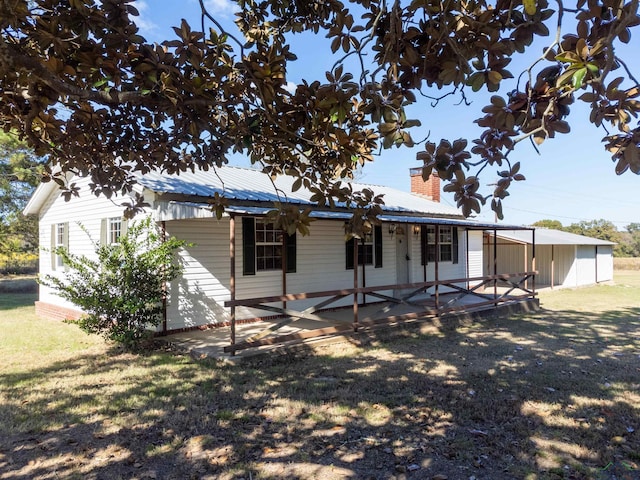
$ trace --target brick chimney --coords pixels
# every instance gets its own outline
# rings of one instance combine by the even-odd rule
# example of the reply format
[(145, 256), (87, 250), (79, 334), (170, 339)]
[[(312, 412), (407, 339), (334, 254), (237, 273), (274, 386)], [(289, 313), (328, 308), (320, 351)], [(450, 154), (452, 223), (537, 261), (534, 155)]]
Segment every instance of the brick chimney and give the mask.
[(433, 173), (425, 183), (422, 178), (422, 167), (410, 168), (411, 188), (411, 193), (419, 195), (428, 199), (440, 203), (440, 178)]

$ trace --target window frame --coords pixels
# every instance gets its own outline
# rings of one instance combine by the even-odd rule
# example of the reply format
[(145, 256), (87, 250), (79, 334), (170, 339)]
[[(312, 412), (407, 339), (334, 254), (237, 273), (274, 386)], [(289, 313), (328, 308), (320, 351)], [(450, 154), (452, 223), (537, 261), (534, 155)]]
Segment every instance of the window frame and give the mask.
[(375, 225), (371, 232), (365, 234), (365, 239), (353, 237), (345, 242), (346, 249), (345, 256), (346, 269), (351, 271), (354, 267), (354, 242), (358, 240), (358, 266), (372, 266), (375, 268), (383, 268), (383, 250), (382, 229), (381, 225)]
[[(259, 272), (275, 272), (284, 270), (287, 273), (295, 273), (297, 260), (297, 242), (296, 233), (289, 235), (284, 231), (276, 229), (274, 225), (272, 229), (276, 236), (269, 240), (264, 238), (258, 243), (258, 235), (257, 222), (268, 225), (274, 222), (268, 222), (262, 217), (248, 217), (242, 216), (242, 252), (243, 266), (242, 271), (243, 275), (248, 276), (256, 275)], [(258, 269), (258, 248), (266, 246), (279, 247), (280, 251), (280, 260), (277, 267), (269, 268), (262, 268)], [(275, 238), (279, 239), (278, 241), (272, 240)]]
[[(66, 247), (66, 235), (67, 223), (59, 223), (55, 225), (55, 234), (54, 249), (58, 249), (60, 247)], [(55, 253), (55, 269), (64, 268), (64, 263), (63, 258), (59, 255)]]
[[(269, 222), (264, 219), (255, 218), (255, 272), (281, 271), (283, 260), (283, 240), (284, 232), (276, 228), (273, 222)], [(272, 251), (271, 255), (266, 255), (267, 249)], [(271, 266), (266, 265), (267, 261), (271, 261)], [(263, 255), (259, 255), (262, 248)]]
[(66, 270), (67, 266), (60, 255), (56, 254), (56, 249), (62, 247), (68, 250), (69, 242), (69, 222), (61, 222), (59, 223), (52, 223), (50, 227), (50, 270), (53, 271), (64, 269)]
[(107, 244), (111, 245), (119, 243), (119, 239), (123, 236), (123, 222), (121, 217), (111, 217), (107, 219), (107, 229), (106, 233), (107, 237)]
[[(459, 246), (458, 239), (458, 227), (450, 225), (441, 225), (436, 229), (436, 225), (421, 225), (421, 239), (422, 265), (438, 262), (439, 263), (449, 263), (458, 264), (458, 250)], [(439, 237), (436, 245), (436, 230), (438, 231)]]

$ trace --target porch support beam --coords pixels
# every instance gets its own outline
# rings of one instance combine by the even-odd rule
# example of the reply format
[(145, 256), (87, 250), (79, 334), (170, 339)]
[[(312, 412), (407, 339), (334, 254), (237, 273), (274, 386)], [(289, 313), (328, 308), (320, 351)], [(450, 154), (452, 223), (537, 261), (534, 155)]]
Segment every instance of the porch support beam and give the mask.
[(437, 223), (435, 226), (435, 260), (434, 271), (435, 291), (435, 302), (436, 310), (440, 309), (439, 308), (439, 267), (440, 245), (440, 227)]
[(357, 238), (353, 242), (354, 248), (354, 275), (353, 279), (354, 283), (353, 304), (353, 331), (356, 332), (358, 331), (358, 273), (359, 266), (358, 249), (359, 242)]
[[(236, 298), (236, 263), (235, 252), (236, 248), (235, 241), (235, 216), (230, 214), (229, 240), (230, 256), (230, 301), (235, 302)], [(236, 308), (235, 303), (230, 306), (230, 321), (231, 325), (230, 342), (232, 346), (236, 344)], [(231, 350), (231, 355), (235, 355), (235, 350)]]
[[(165, 278), (162, 283), (162, 334), (165, 335), (167, 334), (167, 301), (168, 287), (167, 282)], [(166, 222), (161, 220), (161, 242), (164, 243), (166, 242)]]
[[(532, 266), (531, 270), (535, 272), (536, 272), (536, 250), (535, 233), (535, 229), (531, 229), (532, 235)], [(537, 273), (533, 275), (532, 282), (532, 291), (534, 295), (535, 293), (535, 282)]]
[[(494, 299), (497, 299), (497, 229), (494, 228), (493, 233), (494, 240), (493, 251), (493, 265), (494, 285)], [(495, 306), (497, 306), (497, 302), (496, 300)]]
[[(287, 291), (287, 247), (286, 238), (287, 232), (282, 230), (282, 239), (281, 243), (282, 255), (282, 269), (281, 267), (282, 275), (282, 295), (286, 297)], [(282, 308), (286, 310), (287, 304), (286, 300), (282, 300)]]

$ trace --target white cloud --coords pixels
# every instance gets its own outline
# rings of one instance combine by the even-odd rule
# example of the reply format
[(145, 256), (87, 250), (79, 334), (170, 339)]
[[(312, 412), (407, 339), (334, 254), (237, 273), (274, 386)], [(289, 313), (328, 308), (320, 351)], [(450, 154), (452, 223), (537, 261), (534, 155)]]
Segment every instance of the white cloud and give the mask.
[(289, 81), (288, 81), (286, 85), (283, 88), (289, 92), (289, 93), (294, 94), (297, 88), (297, 84), (293, 82)]
[(205, 6), (210, 13), (225, 16), (231, 15), (237, 11), (238, 11), (238, 7), (236, 3), (229, 0), (205, 0)]
[(158, 30), (158, 26), (154, 22), (150, 20), (148, 14), (149, 6), (145, 0), (138, 0), (132, 5), (139, 11), (139, 16), (133, 18), (133, 20), (136, 24), (140, 30), (141, 34), (146, 37), (149, 36), (153, 36)]

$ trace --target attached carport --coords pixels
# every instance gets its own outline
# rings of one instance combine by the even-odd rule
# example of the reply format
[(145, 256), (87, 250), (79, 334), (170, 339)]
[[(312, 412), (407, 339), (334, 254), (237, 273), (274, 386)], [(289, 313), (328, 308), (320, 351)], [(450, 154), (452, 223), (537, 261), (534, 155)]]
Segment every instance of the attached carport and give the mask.
[[(613, 247), (615, 243), (594, 238), (552, 229), (536, 228), (535, 233), (535, 268), (538, 272), (535, 284), (542, 286), (569, 288), (594, 284), (613, 280)], [(495, 233), (491, 231), (486, 232), (484, 245), (485, 273), (493, 271), (494, 249), (497, 253), (498, 272), (514, 271), (516, 267), (530, 269), (532, 260), (532, 240), (529, 232), (516, 230), (501, 230)]]

